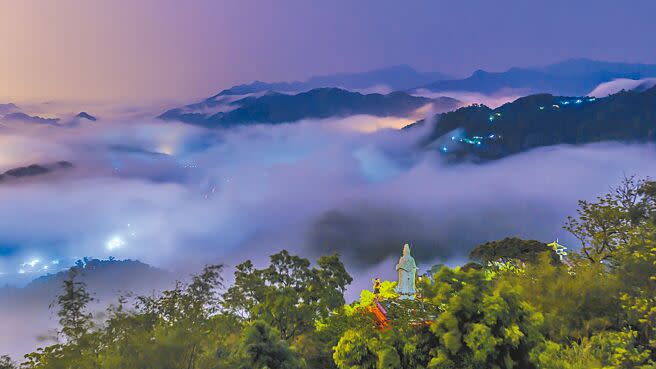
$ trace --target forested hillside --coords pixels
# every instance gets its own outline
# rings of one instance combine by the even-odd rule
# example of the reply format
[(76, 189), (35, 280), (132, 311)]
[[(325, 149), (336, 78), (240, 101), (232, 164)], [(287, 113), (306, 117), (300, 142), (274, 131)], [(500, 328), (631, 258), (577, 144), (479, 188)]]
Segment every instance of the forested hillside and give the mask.
[(634, 142), (652, 142), (656, 140), (656, 86), (643, 92), (631, 91), (623, 91), (605, 98), (552, 96), (548, 94), (533, 95), (524, 97), (495, 109), (482, 105), (474, 105), (438, 115), (429, 121), (417, 123), (420, 125), (429, 123), (432, 127), (423, 144), (433, 145), (446, 154), (458, 157), (469, 156), (487, 159), (493, 159), (521, 152), (537, 147), (561, 144), (581, 144), (605, 141)]

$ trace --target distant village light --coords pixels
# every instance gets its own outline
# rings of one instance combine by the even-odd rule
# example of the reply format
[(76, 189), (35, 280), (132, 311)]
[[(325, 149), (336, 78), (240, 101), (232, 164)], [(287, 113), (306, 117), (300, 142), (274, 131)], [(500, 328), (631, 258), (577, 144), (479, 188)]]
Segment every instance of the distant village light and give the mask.
[(125, 242), (119, 236), (115, 236), (109, 240), (106, 245), (106, 250), (111, 251), (121, 248), (125, 245)]

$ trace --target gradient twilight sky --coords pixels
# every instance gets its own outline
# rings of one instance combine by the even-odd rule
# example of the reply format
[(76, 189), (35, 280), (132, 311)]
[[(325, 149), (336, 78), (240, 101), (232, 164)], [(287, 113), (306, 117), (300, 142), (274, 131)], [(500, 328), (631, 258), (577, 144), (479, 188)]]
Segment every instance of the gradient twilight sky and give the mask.
[(187, 101), (206, 96), (231, 85), (256, 79), (268, 81), (302, 79), (318, 74), (365, 70), (405, 63), (420, 69), (465, 75), (476, 69), (503, 70), (512, 66), (541, 65), (572, 57), (586, 57), (605, 60), (656, 63), (656, 24), (653, 17), (656, 12), (656, 0), (622, 2), (601, 0), (503, 1), (426, 1), (348, 0), (326, 1), (292, 0), (51, 0), (0, 0), (0, 101), (93, 100), (139, 103), (167, 100)]

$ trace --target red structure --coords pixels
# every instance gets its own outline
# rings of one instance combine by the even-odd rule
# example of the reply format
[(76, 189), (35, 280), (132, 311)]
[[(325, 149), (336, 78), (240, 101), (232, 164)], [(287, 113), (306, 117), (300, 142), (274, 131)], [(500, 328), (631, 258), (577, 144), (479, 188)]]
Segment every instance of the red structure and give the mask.
[[(375, 298), (372, 304), (367, 307), (367, 311), (373, 314), (378, 329), (383, 330), (392, 328), (395, 315), (399, 313), (397, 310), (395, 313), (390, 314), (385, 306), (398, 310), (398, 306), (394, 308), (396, 300), (384, 300), (382, 304), (378, 298)], [(416, 306), (403, 311), (403, 315), (408, 317), (410, 319), (404, 319), (405, 324), (413, 327), (430, 326), (436, 317), (434, 313), (427, 312), (426, 309), (420, 306)], [(426, 306), (426, 304), (418, 301), (421, 305)]]
[(377, 325), (380, 329), (384, 329), (386, 328), (391, 324), (387, 316), (387, 312), (385, 308), (380, 304), (378, 298), (375, 298), (373, 304), (369, 306), (369, 311), (374, 314), (375, 320), (376, 318)]

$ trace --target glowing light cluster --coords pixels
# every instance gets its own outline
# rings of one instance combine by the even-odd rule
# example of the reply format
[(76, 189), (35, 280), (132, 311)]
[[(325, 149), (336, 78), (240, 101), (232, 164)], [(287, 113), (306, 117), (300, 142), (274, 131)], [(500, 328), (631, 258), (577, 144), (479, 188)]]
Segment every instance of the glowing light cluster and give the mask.
[(495, 113), (490, 115), (488, 119), (491, 122), (489, 123), (493, 123), (496, 118), (501, 117), (502, 114), (498, 112)]
[[(459, 137), (455, 136), (451, 136), (451, 141), (462, 143), (478, 147), (482, 146), (486, 141), (493, 140), (500, 140), (503, 136), (493, 133), (491, 133), (486, 136)], [(444, 154), (450, 151), (448, 145), (441, 145), (440, 149)]]
[(196, 162), (195, 161), (190, 159), (185, 159), (187, 160), (182, 160), (178, 161), (179, 165), (183, 168), (190, 169), (200, 168), (200, 165)]
[(113, 251), (121, 248), (125, 245), (125, 241), (119, 236), (115, 236), (108, 240), (106, 244), (106, 249), (109, 251)]
[(560, 108), (561, 105), (565, 106), (568, 105), (573, 104), (577, 105), (581, 104), (585, 102), (592, 102), (596, 101), (596, 97), (588, 97), (584, 98), (578, 98), (570, 100), (561, 100), (559, 103), (561, 104), (554, 104), (553, 107), (556, 108)]
[[(579, 105), (585, 103), (597, 101), (595, 97), (581, 97), (583, 98), (579, 98), (568, 100), (562, 100), (557, 104), (555, 104), (551, 105), (552, 109), (560, 109), (562, 104), (562, 106), (566, 106), (571, 104), (575, 105)], [(539, 106), (538, 109), (542, 111), (543, 110), (545, 110), (545, 106)]]
[(128, 222), (123, 230), (119, 231), (110, 237), (105, 243), (105, 249), (110, 252), (118, 250), (124, 248), (129, 242), (125, 239), (132, 237), (136, 237), (136, 232), (134, 227)]

